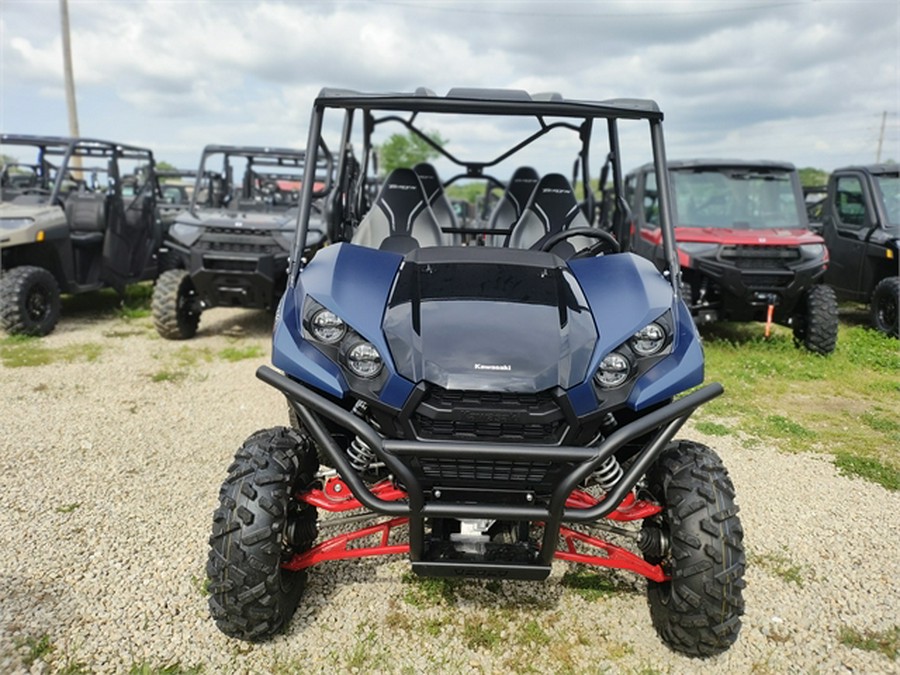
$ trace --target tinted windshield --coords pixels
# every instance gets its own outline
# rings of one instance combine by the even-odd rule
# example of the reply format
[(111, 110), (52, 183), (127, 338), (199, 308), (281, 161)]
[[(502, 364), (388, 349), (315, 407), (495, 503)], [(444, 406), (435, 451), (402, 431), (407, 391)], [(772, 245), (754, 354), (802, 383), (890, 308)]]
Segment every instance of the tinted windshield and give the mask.
[(880, 190), (888, 225), (893, 228), (900, 226), (900, 175), (883, 175), (878, 177), (877, 180)]
[(781, 171), (748, 169), (706, 168), (694, 170), (672, 170), (671, 180), (675, 201), (676, 225), (684, 227), (706, 227), (752, 229), (777, 228), (806, 228), (789, 171)]

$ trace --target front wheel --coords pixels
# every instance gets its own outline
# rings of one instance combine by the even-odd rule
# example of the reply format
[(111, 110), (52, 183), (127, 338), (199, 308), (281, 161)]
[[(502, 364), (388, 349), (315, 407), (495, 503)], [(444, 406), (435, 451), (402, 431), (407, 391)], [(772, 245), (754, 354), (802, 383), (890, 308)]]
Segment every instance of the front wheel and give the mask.
[(0, 324), (9, 333), (36, 336), (45, 336), (52, 331), (59, 319), (61, 304), (59, 285), (53, 275), (46, 269), (32, 266), (20, 266), (10, 270), (0, 277)]
[(900, 276), (883, 278), (876, 286), (872, 296), (871, 305), (872, 323), (876, 329), (892, 337), (900, 337), (900, 315), (898, 315), (898, 304), (900, 304)]
[(667, 447), (648, 474), (648, 490), (663, 507), (661, 515), (645, 522), (643, 536), (659, 544), (644, 556), (651, 563), (661, 565), (671, 580), (660, 583), (648, 581), (648, 601), (653, 625), (664, 642), (673, 649), (693, 657), (712, 656), (726, 651), (738, 638), (744, 606), (742, 596), (745, 559), (734, 487), (720, 458), (706, 445), (681, 440)]
[(838, 308), (837, 299), (834, 291), (830, 286), (822, 285), (816, 285), (809, 288), (802, 300), (793, 318), (793, 331), (795, 343), (814, 353), (825, 355), (831, 354), (836, 346), (838, 331)]
[(194, 284), (188, 272), (181, 269), (170, 269), (160, 274), (154, 289), (151, 304), (151, 313), (156, 331), (164, 338), (174, 340), (189, 339), (196, 334), (200, 320), (201, 308)]
[(318, 466), (315, 453), (307, 439), (290, 429), (278, 427), (258, 432), (247, 439), (237, 453), (219, 493), (219, 506), (214, 513), (207, 568), (210, 612), (218, 628), (227, 635), (249, 641), (263, 640), (282, 630), (293, 615), (306, 584), (306, 570), (294, 572), (283, 569), (282, 564), (294, 555), (310, 549), (317, 535), (317, 513), (314, 507), (296, 500), (294, 496), (313, 483)]

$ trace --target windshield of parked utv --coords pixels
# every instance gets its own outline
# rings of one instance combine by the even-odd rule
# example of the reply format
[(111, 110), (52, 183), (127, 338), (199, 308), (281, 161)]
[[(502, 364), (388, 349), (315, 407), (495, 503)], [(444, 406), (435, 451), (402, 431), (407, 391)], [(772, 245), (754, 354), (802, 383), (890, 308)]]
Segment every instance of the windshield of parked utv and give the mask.
[(676, 225), (683, 227), (750, 229), (780, 228), (789, 229), (799, 229), (807, 227), (801, 215), (801, 206), (795, 192), (790, 171), (710, 168), (694, 170), (673, 170), (670, 175), (675, 204)]
[(900, 227), (900, 175), (882, 175), (877, 179), (880, 190), (887, 221), (887, 225), (892, 229)]

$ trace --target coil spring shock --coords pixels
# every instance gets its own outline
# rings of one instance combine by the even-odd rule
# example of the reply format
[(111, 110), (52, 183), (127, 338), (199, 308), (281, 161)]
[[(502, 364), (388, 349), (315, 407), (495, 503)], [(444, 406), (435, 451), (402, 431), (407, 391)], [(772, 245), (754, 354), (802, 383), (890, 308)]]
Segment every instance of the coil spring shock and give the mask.
[[(361, 473), (367, 470), (370, 466), (378, 457), (375, 453), (361, 437), (357, 435), (351, 442), (346, 451), (351, 465), (356, 471)], [(363, 401), (360, 400), (355, 403), (352, 413), (365, 420), (368, 409), (367, 404)]]
[(373, 450), (357, 435), (351, 442), (346, 451), (351, 465), (357, 472), (364, 472), (377, 457)]
[(623, 477), (624, 472), (615, 456), (611, 455), (603, 463), (591, 476), (592, 480), (605, 492), (609, 492), (619, 481)]

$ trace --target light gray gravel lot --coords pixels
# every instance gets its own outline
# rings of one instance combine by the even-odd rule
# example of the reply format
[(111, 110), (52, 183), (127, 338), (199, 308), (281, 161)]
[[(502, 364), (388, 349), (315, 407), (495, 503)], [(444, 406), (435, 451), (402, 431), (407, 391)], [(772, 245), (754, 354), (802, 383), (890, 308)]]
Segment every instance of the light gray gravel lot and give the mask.
[[(743, 448), (736, 438), (706, 438), (688, 428), (681, 435), (707, 442), (720, 452), (736, 484), (749, 561), (744, 626), (736, 646), (718, 658), (701, 662), (672, 653), (655, 637), (644, 598), (643, 582), (632, 575), (600, 571), (620, 591), (592, 598), (559, 583), (568, 566), (560, 562), (545, 583), (503, 582), (489, 587), (480, 583), (442, 595), (409, 580), (407, 563), (399, 557), (325, 564), (311, 572), (308, 590), (287, 633), (261, 645), (236, 642), (219, 633), (208, 615), (203, 587), (208, 532), (219, 486), (236, 448), (254, 430), (287, 422), (282, 397), (254, 377), (255, 368), (268, 361), (270, 317), (262, 313), (219, 309), (204, 314), (198, 337), (190, 342), (167, 342), (157, 338), (147, 319), (125, 321), (110, 313), (65, 315), (56, 331), (38, 344), (70, 356), (39, 367), (0, 367), (0, 673), (159, 671), (166, 667), (210, 673), (365, 672), (501, 672), (721, 673), (898, 672), (900, 662), (879, 653), (841, 644), (841, 630), (890, 631), (900, 622), (900, 495), (868, 483), (839, 476), (825, 456), (783, 454), (774, 447)], [(256, 346), (259, 355), (234, 361), (225, 356)], [(87, 344), (99, 345), (94, 360), (86, 360)]]

